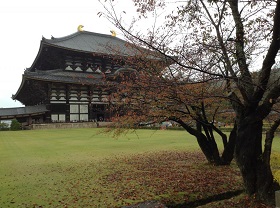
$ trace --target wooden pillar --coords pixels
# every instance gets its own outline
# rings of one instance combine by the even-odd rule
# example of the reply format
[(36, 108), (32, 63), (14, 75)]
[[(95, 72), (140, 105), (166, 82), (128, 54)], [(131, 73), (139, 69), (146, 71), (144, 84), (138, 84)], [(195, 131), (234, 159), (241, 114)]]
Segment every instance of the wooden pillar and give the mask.
[(29, 115), (27, 119), (27, 124), (28, 126), (32, 124), (32, 115)]
[(70, 122), (70, 105), (69, 101), (70, 97), (70, 89), (69, 85), (67, 85), (65, 86), (66, 90), (66, 105), (67, 107), (65, 111), (66, 115), (65, 116), (65, 122)]
[(46, 118), (45, 122), (47, 123), (51, 123), (51, 108), (50, 104), (47, 104), (46, 107), (47, 111), (48, 110), (45, 115), (46, 115), (45, 120)]
[(280, 190), (279, 190), (275, 192), (275, 198), (276, 208), (280, 208)]
[(48, 90), (47, 94), (48, 98), (47, 97), (46, 109), (48, 110), (45, 115), (45, 122), (47, 123), (51, 123), (51, 105), (50, 107), (51, 103), (50, 105), (51, 95), (51, 91), (52, 85), (53, 84), (49, 83), (47, 85), (47, 92)]
[(88, 117), (89, 121), (93, 121), (93, 107), (92, 100), (93, 92), (93, 88), (92, 86), (88, 86)]

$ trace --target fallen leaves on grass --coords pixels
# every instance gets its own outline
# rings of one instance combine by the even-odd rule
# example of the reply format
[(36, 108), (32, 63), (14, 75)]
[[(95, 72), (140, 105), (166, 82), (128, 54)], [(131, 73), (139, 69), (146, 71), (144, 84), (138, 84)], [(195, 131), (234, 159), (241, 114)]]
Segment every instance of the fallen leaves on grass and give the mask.
[(239, 172), (235, 166), (230, 166), (216, 167), (206, 164), (204, 157), (202, 154), (195, 152), (162, 152), (160, 153), (150, 153), (143, 155), (136, 155), (129, 157), (117, 157), (111, 160), (111, 165), (116, 164), (116, 168), (109, 173), (103, 176), (100, 182), (104, 187), (110, 187), (114, 190), (119, 190), (115, 194), (115, 200), (121, 200), (128, 203), (144, 200), (158, 199), (167, 204), (182, 203), (189, 201), (197, 200), (216, 194), (242, 189), (241, 179), (239, 173)]
[[(167, 205), (185, 204), (217, 195), (230, 191), (234, 191), (242, 189), (242, 183), (239, 171), (235, 164), (228, 166), (212, 166), (206, 163), (204, 156), (199, 152), (167, 151), (161, 152), (154, 152), (124, 156), (116, 156), (102, 160), (82, 163), (55, 164), (43, 171), (41, 176), (36, 179), (35, 175), (33, 181), (39, 186), (36, 195), (38, 195), (29, 202), (25, 200), (24, 204), (19, 201), (9, 200), (20, 207), (107, 207), (120, 207), (129, 205), (148, 200), (158, 200)], [(244, 200), (242, 201), (225, 201), (224, 204), (228, 205), (242, 203), (244, 204)], [(49, 181), (42, 181), (42, 177), (48, 177)]]

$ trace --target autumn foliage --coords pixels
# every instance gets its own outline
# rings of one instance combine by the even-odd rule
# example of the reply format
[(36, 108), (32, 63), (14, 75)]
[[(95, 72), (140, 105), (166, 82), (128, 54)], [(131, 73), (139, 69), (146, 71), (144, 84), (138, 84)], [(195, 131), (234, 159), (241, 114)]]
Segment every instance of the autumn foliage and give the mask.
[[(107, 11), (102, 14), (110, 21), (132, 42), (159, 54), (156, 60), (145, 57), (147, 67), (141, 62), (140, 67), (144, 73), (140, 72), (138, 81), (133, 84), (129, 82), (119, 92), (126, 91), (122, 100), (125, 111), (119, 113), (118, 122), (123, 123), (120, 119), (124, 117), (124, 123), (129, 126), (130, 121), (159, 122), (165, 120), (172, 120), (178, 123), (187, 131), (196, 137), (201, 149), (208, 161), (217, 164), (222, 164), (230, 162), (234, 151), (235, 159), (240, 169), (246, 190), (249, 195), (255, 195), (265, 201), (273, 200), (274, 191), (280, 186), (274, 181), (270, 166), (271, 149), (275, 131), (280, 124), (278, 107), (280, 92), (279, 76), (277, 62), (280, 46), (280, 1), (245, 1), (231, 0), (227, 1), (201, 0), (193, 0), (170, 2), (163, 0), (134, 0), (137, 13), (130, 25), (125, 22), (124, 13), (117, 13), (113, 1), (107, 1), (107, 6), (103, 4)], [(215, 125), (218, 115), (234, 112), (235, 125), (228, 139)], [(214, 132), (218, 134), (223, 140), (225, 150), (221, 156), (217, 150)], [(265, 137), (263, 130), (264, 120), (273, 119), (272, 125)], [(147, 33), (143, 28), (139, 29), (137, 24), (152, 18), (151, 24), (145, 23)], [(125, 117), (123, 112), (128, 112), (129, 117)]]

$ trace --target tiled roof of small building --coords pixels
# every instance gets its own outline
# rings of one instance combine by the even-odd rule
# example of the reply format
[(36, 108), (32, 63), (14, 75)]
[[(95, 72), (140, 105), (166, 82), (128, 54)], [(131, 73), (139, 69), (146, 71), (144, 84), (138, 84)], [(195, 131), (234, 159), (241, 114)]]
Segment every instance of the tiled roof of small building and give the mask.
[(0, 108), (0, 118), (18, 117), (26, 115), (38, 114), (42, 114), (48, 111), (45, 105), (39, 105), (35, 106), (28, 106), (24, 107), (10, 108)]

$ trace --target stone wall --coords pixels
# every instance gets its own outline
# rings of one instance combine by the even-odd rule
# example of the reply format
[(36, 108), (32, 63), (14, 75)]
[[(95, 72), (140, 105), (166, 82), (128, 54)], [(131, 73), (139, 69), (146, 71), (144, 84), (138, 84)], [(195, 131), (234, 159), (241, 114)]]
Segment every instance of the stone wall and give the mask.
[(275, 193), (276, 207), (276, 208), (280, 208), (280, 190), (276, 191)]
[(111, 122), (83, 122), (81, 123), (55, 123), (37, 124), (31, 124), (30, 128), (35, 130), (36, 129), (60, 129), (77, 128), (90, 128), (105, 127), (111, 124)]

